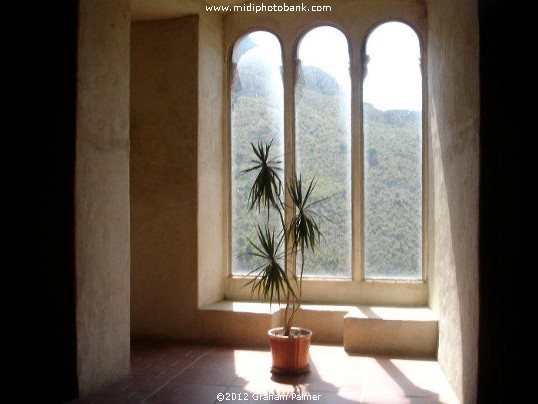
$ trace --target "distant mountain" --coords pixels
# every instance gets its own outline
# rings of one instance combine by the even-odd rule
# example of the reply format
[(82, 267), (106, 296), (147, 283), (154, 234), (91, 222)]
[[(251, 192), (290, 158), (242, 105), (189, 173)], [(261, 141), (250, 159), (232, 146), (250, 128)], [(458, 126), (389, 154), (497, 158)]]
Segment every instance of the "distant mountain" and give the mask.
[(364, 115), (368, 115), (372, 121), (376, 121), (380, 123), (393, 126), (402, 128), (407, 126), (416, 124), (417, 120), (421, 120), (422, 115), (421, 112), (405, 110), (392, 110), (382, 111), (375, 108), (372, 104), (368, 103), (363, 103), (363, 111)]
[[(268, 79), (270, 66), (262, 60), (258, 58), (254, 58), (245, 57), (238, 67), (239, 80), (236, 90), (240, 90), (243, 95), (267, 96), (274, 90), (271, 86), (271, 82)], [(315, 88), (320, 94), (327, 95), (336, 95), (341, 91), (338, 83), (335, 78), (321, 69), (310, 66), (306, 66), (301, 69), (298, 86), (304, 86), (307, 88)]]
[(326, 95), (335, 95), (339, 93), (339, 86), (335, 78), (324, 71), (316, 67), (308, 66), (303, 66), (299, 78), (300, 85), (304, 85), (309, 88), (315, 88), (320, 93)]

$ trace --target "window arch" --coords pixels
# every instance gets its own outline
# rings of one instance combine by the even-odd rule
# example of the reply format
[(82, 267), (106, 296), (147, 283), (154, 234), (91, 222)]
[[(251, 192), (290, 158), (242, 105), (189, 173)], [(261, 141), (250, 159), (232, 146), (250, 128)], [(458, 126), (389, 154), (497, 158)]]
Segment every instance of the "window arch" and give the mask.
[(351, 255), (351, 126), (350, 122), (351, 98), (351, 82), (349, 72), (349, 50), (347, 38), (340, 30), (330, 26), (320, 26), (305, 33), (298, 44), (296, 58), (295, 113), (295, 155), (297, 171), (315, 178), (317, 183), (315, 199), (324, 200), (317, 208), (318, 213), (327, 219), (323, 221), (324, 247), (316, 253), (315, 259), (308, 259), (304, 275), (314, 277), (329, 277), (350, 278), (352, 274)]
[(362, 109), (363, 141), (364, 255), (365, 277), (371, 279), (422, 279), (423, 206), (423, 155), (422, 102), (423, 94), (420, 41), (415, 31), (409, 26), (401, 22), (390, 21), (379, 25), (369, 33), (363, 48), (363, 100)]
[[(278, 36), (266, 31), (254, 31), (234, 41), (229, 60), (230, 164), (230, 273), (230, 294), (236, 296), (236, 279), (256, 266), (250, 254), (248, 239), (254, 239), (256, 213), (246, 217), (249, 180), (239, 172), (248, 166), (251, 154), (250, 141), (272, 141), (272, 155), (280, 157), (283, 179), (290, 179), (295, 169), (307, 181), (314, 177), (317, 183), (312, 200), (324, 200), (315, 209), (328, 220), (323, 221), (324, 240), (313, 259), (307, 259), (304, 274), (315, 296), (325, 278), (343, 279), (339, 284), (349, 297), (354, 293), (374, 293), (376, 286), (364, 280), (387, 281), (386, 285), (397, 288), (396, 280), (410, 280), (409, 302), (425, 290), (420, 286), (424, 279), (423, 238), (425, 225), (423, 210), (424, 152), (427, 140), (423, 134), (423, 81), (421, 63), (421, 41), (415, 30), (403, 22), (389, 21), (378, 23), (359, 44), (334, 26), (320, 25), (303, 33), (295, 43), (288, 35), (282, 45)], [(379, 301), (390, 301), (391, 297), (388, 291)], [(350, 58), (350, 50), (358, 51)], [(279, 230), (275, 216), (275, 231)]]
[[(248, 239), (254, 239), (254, 224), (257, 220), (256, 212), (244, 215), (248, 209), (249, 179), (240, 172), (250, 164), (252, 150), (250, 142), (257, 143), (260, 139), (268, 142), (272, 140), (272, 154), (284, 157), (284, 126), (283, 111), (284, 105), (282, 71), (282, 51), (280, 43), (275, 35), (266, 31), (254, 31), (239, 38), (234, 45), (231, 57), (231, 84), (230, 88), (231, 130), (231, 253), (233, 275), (244, 275), (254, 268), (252, 256), (248, 254), (251, 248)], [(279, 223), (275, 220), (275, 226)]]

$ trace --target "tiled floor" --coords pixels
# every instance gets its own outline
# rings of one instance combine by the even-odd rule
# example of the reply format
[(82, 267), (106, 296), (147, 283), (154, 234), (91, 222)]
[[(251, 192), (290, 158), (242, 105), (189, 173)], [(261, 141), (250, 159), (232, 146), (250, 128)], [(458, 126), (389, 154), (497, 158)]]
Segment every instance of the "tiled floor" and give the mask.
[(394, 359), (377, 357), (350, 356), (340, 346), (312, 345), (310, 352), (311, 373), (297, 377), (277, 377), (270, 374), (271, 356), (269, 350), (256, 350), (179, 345), (173, 344), (137, 343), (132, 346), (132, 373), (126, 377), (76, 401), (76, 403), (191, 403), (195, 404), (227, 402), (246, 403), (257, 403), (284, 402), (359, 403), (457, 403), (456, 399), (436, 361)]

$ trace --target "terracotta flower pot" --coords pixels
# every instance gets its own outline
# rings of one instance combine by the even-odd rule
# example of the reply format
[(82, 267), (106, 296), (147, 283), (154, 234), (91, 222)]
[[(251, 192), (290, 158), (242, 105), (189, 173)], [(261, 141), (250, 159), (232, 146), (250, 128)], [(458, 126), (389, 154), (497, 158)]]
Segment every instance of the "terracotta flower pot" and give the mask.
[(271, 372), (279, 374), (301, 374), (309, 371), (309, 348), (312, 336), (312, 331), (304, 328), (292, 327), (290, 336), (283, 336), (283, 327), (270, 329), (268, 332), (273, 361)]

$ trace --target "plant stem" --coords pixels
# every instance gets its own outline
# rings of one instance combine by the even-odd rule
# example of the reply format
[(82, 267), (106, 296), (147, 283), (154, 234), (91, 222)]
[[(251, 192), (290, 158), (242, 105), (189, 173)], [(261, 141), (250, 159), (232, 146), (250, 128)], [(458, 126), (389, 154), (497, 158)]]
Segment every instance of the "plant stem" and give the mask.
[(289, 336), (291, 328), (290, 324), (288, 320), (288, 314), (290, 303), (290, 296), (291, 294), (289, 290), (286, 295), (286, 305), (284, 315), (284, 336)]
[(288, 330), (291, 331), (292, 324), (295, 316), (300, 307), (302, 300), (302, 279), (304, 268), (304, 248), (301, 248), (301, 270), (297, 284), (298, 284), (298, 290), (299, 298), (297, 299), (293, 296), (292, 305), (292, 311), (288, 320), (287, 325)]

